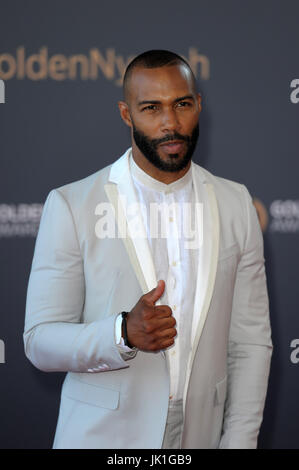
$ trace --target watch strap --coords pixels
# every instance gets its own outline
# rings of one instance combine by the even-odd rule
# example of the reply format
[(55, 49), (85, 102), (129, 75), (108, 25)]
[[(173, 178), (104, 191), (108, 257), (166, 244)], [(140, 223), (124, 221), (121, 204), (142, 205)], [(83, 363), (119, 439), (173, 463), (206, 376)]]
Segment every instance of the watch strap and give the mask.
[(132, 348), (134, 347), (129, 343), (127, 332), (127, 316), (129, 312), (121, 312), (122, 318), (123, 335), (124, 343), (127, 347)]

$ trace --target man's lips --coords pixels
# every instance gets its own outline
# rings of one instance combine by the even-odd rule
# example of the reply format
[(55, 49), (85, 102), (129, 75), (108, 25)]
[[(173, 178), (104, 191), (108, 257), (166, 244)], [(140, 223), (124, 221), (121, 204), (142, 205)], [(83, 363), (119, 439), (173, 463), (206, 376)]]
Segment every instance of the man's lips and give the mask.
[(181, 151), (182, 150), (184, 145), (184, 141), (180, 141), (176, 140), (178, 141), (170, 141), (160, 144), (160, 145), (166, 153), (171, 154), (177, 153)]

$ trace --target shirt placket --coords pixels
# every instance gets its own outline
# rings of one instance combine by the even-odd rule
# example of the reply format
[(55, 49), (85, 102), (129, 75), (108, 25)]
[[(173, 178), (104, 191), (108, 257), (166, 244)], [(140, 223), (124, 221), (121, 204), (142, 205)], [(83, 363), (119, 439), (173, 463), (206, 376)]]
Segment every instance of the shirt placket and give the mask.
[[(177, 330), (177, 334), (179, 334), (179, 317), (181, 301), (181, 294), (180, 290), (181, 282), (181, 265), (179, 241), (179, 235), (178, 216), (175, 205), (176, 202), (173, 191), (169, 193), (165, 193), (166, 215), (169, 219), (165, 221), (167, 225), (167, 245), (169, 265), (168, 268), (167, 287), (168, 295), (168, 304), (172, 310), (173, 315), (177, 322), (176, 326)], [(171, 379), (170, 388), (170, 400), (174, 402), (177, 396), (179, 377), (179, 343), (175, 337), (175, 343), (169, 350), (170, 375)]]

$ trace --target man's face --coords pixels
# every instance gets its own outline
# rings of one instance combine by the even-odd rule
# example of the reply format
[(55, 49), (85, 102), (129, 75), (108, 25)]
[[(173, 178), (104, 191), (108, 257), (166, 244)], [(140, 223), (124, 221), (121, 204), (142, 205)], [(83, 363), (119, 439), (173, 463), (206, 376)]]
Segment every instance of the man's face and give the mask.
[(195, 148), (199, 133), (200, 96), (195, 91), (191, 75), (187, 68), (183, 64), (152, 69), (138, 68), (134, 70), (130, 81), (129, 94), (127, 98), (127, 109), (122, 116), (126, 123), (132, 128), (133, 144), (140, 153), (153, 165), (160, 170), (170, 172), (176, 172), (186, 167), (190, 160)]

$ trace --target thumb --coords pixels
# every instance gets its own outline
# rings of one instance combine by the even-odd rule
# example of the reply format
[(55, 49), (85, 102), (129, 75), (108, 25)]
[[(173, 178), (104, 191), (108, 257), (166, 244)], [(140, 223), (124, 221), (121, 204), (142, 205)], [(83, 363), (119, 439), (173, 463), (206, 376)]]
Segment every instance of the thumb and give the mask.
[(146, 294), (145, 295), (147, 300), (153, 303), (155, 303), (162, 295), (164, 291), (165, 287), (165, 281), (163, 280), (159, 280), (157, 286)]

